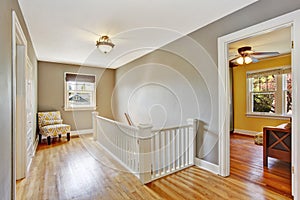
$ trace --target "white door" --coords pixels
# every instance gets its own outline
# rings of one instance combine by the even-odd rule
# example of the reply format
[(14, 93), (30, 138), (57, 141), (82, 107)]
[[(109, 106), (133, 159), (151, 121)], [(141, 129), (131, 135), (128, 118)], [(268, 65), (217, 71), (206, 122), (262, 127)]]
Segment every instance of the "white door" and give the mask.
[(26, 174), (27, 157), (26, 154), (26, 87), (25, 80), (26, 66), (26, 47), (23, 45), (16, 45), (16, 50), (17, 48), (16, 55), (16, 92), (16, 129), (16, 179), (18, 180), (24, 178)]

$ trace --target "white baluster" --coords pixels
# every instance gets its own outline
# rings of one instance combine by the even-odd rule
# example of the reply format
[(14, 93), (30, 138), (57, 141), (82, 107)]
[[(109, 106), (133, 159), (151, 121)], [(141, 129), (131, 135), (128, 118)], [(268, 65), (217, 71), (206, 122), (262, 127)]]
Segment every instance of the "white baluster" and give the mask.
[(185, 135), (186, 141), (185, 145), (186, 143), (185, 147), (186, 146), (185, 150), (186, 158), (185, 164), (188, 165), (189, 163), (189, 128), (187, 127), (185, 132), (186, 134)]
[(176, 168), (175, 169), (179, 168), (179, 140), (180, 130), (176, 129), (176, 135), (175, 139), (176, 145), (175, 144), (176, 150)]
[(166, 151), (167, 155), (167, 159), (168, 157), (167, 162), (167, 171), (170, 172), (171, 172), (171, 139), (170, 141), (171, 132), (169, 129), (167, 132), (167, 145), (166, 149), (167, 147), (167, 153)]
[(155, 138), (156, 132), (153, 133), (155, 134), (151, 139), (151, 153), (152, 157), (151, 155), (152, 165), (152, 171), (153, 169), (152, 174), (153, 172), (152, 177), (153, 178), (154, 178), (156, 173), (155, 171), (156, 167), (155, 169), (156, 163), (156, 153), (155, 142)]
[(182, 148), (183, 146), (182, 151), (182, 166), (184, 167), (186, 164), (186, 130), (184, 127), (182, 130), (183, 134), (182, 135)]
[(192, 126), (189, 129), (189, 164), (194, 164), (194, 160), (196, 153), (196, 145), (195, 140), (196, 142), (197, 125), (197, 120), (195, 119), (189, 119), (188, 118), (187, 123)]
[(175, 148), (176, 142), (175, 143), (176, 137), (176, 130), (172, 130), (172, 167), (174, 171), (176, 168), (176, 146)]
[(161, 145), (162, 143), (161, 148), (162, 155), (161, 153), (162, 157), (162, 167), (161, 165), (162, 173), (164, 174), (166, 173), (165, 169), (166, 165), (166, 162), (165, 149), (166, 151), (165, 146), (165, 134), (166, 134), (164, 130), (161, 134), (161, 140), (162, 138)]
[(162, 173), (162, 164), (163, 166), (162, 161), (162, 141), (161, 136), (162, 138), (162, 132), (159, 132), (158, 139), (158, 149), (159, 155), (158, 153), (159, 163), (158, 169), (159, 171), (159, 177)]

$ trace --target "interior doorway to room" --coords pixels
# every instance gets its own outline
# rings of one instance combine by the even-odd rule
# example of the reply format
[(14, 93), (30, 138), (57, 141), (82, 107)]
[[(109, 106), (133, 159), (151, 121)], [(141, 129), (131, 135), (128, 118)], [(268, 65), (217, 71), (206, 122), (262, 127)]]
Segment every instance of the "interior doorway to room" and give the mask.
[(291, 150), (292, 158), (291, 162), (292, 174), (292, 195), (297, 200), (300, 196), (299, 171), (300, 161), (298, 156), (300, 147), (299, 127), (300, 121), (300, 108), (297, 103), (297, 101), (300, 97), (300, 93), (296, 90), (299, 85), (300, 69), (299, 71), (300, 62), (297, 56), (299, 53), (300, 42), (299, 37), (296, 33), (300, 32), (299, 20), (300, 14), (300, 10), (292, 12), (261, 23), (249, 27), (218, 38), (218, 67), (219, 77), (218, 81), (219, 91), (219, 136), (219, 174), (222, 176), (229, 176), (230, 174), (230, 119), (229, 110), (230, 98), (229, 69), (228, 54), (229, 44), (233, 42), (256, 36), (260, 33), (265, 33), (282, 28), (290, 26), (291, 30), (292, 46), (291, 57), (292, 61), (291, 65), (293, 82), (294, 86), (292, 89), (293, 109), (291, 127), (292, 125), (291, 134), (291, 140), (292, 146)]
[[(261, 144), (254, 144), (254, 135), (262, 132), (264, 126), (275, 126), (289, 122), (292, 115), (292, 111), (291, 50), (291, 26), (285, 26), (280, 28), (255, 35), (229, 44), (229, 70), (231, 103), (230, 108), (230, 170), (231, 174), (254, 182), (263, 185), (276, 191), (287, 195), (291, 195), (291, 163), (286, 162), (275, 158), (268, 158), (269, 162), (267, 167), (263, 165), (263, 153), (262, 138), (257, 142)], [(291, 146), (291, 141), (286, 140), (287, 145)]]
[(13, 123), (12, 146), (12, 177), (13, 179), (12, 184), (13, 194), (15, 194), (16, 186), (16, 182), (14, 181), (24, 178), (26, 175), (27, 167), (29, 163), (28, 154), (30, 147), (27, 145), (28, 137), (32, 135), (33, 127), (32, 118), (33, 120), (32, 97), (33, 93), (32, 92), (33, 87), (31, 82), (32, 66), (29, 61), (27, 57), (27, 41), (16, 14), (13, 10), (12, 15), (12, 60), (13, 64), (12, 69), (12, 119)]

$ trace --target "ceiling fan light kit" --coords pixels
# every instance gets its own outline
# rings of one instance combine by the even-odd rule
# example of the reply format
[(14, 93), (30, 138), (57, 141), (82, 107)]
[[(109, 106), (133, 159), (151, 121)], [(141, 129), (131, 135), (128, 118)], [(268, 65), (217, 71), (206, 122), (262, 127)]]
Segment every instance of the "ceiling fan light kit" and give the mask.
[(110, 52), (113, 48), (115, 46), (107, 35), (103, 35), (105, 36), (101, 36), (97, 42), (96, 40), (96, 45), (98, 49), (102, 52), (106, 54)]
[(240, 57), (236, 59), (237, 64), (242, 65), (244, 64), (244, 58), (242, 57)]
[(249, 64), (253, 62), (258, 62), (258, 59), (251, 56), (259, 55), (274, 56), (279, 55), (279, 52), (256, 52), (252, 51), (252, 47), (248, 46), (246, 46), (238, 48), (238, 53), (241, 54), (237, 57), (229, 61), (233, 64), (234, 67), (234, 63), (238, 64), (239, 65)]
[(248, 56), (244, 57), (244, 60), (245, 64), (249, 64), (252, 63), (252, 58)]
[(252, 58), (248, 56), (243, 57), (242, 55), (241, 57), (239, 57), (236, 61), (239, 65), (248, 64), (250, 64), (252, 62)]

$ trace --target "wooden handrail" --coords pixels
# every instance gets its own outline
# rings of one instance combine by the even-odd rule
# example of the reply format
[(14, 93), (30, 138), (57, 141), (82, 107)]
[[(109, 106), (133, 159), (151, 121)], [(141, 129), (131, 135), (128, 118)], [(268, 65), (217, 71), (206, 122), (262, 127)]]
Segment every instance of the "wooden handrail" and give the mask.
[(125, 116), (127, 121), (130, 126), (134, 126), (132, 121), (128, 113), (124, 113)]

